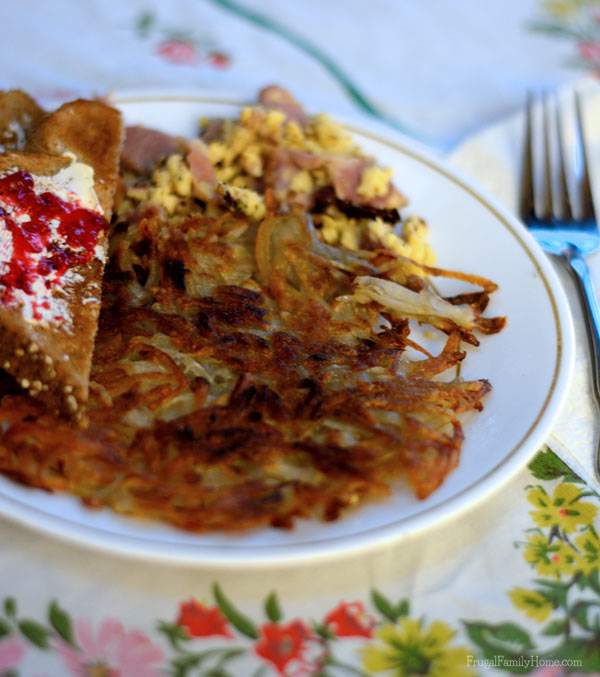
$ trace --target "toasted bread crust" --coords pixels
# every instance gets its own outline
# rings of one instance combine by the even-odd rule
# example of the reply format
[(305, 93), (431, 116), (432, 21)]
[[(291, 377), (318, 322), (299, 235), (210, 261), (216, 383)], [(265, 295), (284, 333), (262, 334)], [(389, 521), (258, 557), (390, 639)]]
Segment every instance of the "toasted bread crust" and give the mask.
[(68, 166), (71, 162), (69, 158), (65, 156), (50, 155), (46, 153), (9, 152), (5, 154), (0, 155), (0, 174), (17, 169), (23, 170), (39, 176), (52, 176), (62, 169)]
[(43, 119), (33, 131), (26, 146), (26, 150), (62, 156), (65, 152), (73, 153), (78, 160), (94, 168), (96, 193), (107, 219), (111, 218), (115, 188), (118, 177), (120, 153), (124, 135), (121, 114), (115, 109), (101, 102), (80, 99), (63, 105), (56, 111)]

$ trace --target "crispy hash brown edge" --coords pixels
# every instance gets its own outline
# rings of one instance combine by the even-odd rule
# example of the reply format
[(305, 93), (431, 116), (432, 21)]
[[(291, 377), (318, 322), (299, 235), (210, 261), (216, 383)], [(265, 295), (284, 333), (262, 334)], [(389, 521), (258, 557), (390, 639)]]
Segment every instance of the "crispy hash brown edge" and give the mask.
[[(182, 232), (196, 239), (195, 248), (207, 252), (215, 231), (239, 227), (245, 221), (227, 216), (220, 220), (192, 218), (168, 241), (147, 240), (162, 231), (161, 217), (150, 215), (134, 226), (140, 241), (129, 246), (153, 252), (148, 255), (161, 273), (153, 301), (163, 310), (127, 307), (125, 291), (132, 275), (116, 268), (118, 253), (109, 268), (94, 363), (89, 429), (80, 430), (43, 412), (42, 407), (20, 395), (6, 396), (0, 409), (6, 430), (0, 438), (0, 471), (24, 484), (77, 495), (90, 507), (108, 506), (120, 513), (162, 520), (189, 531), (240, 530), (266, 525), (290, 528), (298, 516), (334, 520), (349, 508), (390, 493), (390, 480), (404, 476), (420, 499), (429, 495), (457, 465), (464, 436), (460, 418), (465, 412), (482, 410), (482, 400), (492, 387), (486, 380), (440, 382), (434, 378), (464, 360), (463, 335), (453, 326), (442, 327), (449, 334), (442, 353), (404, 362), (407, 346), (414, 347), (407, 319), (392, 320), (387, 330), (367, 335), (365, 326), (378, 312), (370, 307), (369, 318), (332, 323), (331, 309), (310, 289), (313, 284), (325, 294), (330, 283), (351, 290), (353, 273), (341, 272), (290, 235), (267, 265), (271, 279), (260, 291), (233, 284), (215, 285), (209, 295), (191, 299), (184, 290), (188, 251)], [(133, 411), (157, 412), (182, 397), (192, 409), (170, 420), (156, 420), (147, 429), (126, 423)], [(307, 288), (304, 292), (289, 283), (287, 263), (295, 259)], [(230, 391), (212, 396), (219, 367), (232, 376)], [(182, 355), (193, 355), (194, 364), (218, 367), (206, 376), (191, 375)], [(267, 331), (273, 314), (284, 308), (289, 315), (286, 328)], [(486, 291), (469, 298), (479, 308)], [(379, 373), (375, 382), (356, 377)], [(365, 335), (354, 342), (346, 339), (354, 332)], [(261, 226), (276, 234), (285, 228), (281, 227)], [(405, 375), (391, 378), (402, 363)]]

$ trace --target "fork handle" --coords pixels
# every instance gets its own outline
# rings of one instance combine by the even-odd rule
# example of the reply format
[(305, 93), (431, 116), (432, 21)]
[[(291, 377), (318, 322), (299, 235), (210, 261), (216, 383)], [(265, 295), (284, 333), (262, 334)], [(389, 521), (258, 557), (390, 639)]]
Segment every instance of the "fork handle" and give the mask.
[[(582, 301), (590, 345), (593, 379), (592, 378), (593, 392), (597, 407), (600, 409), (600, 308), (588, 266), (580, 250), (572, 246), (564, 255), (574, 274), (579, 294)], [(600, 482), (600, 441), (594, 460), (594, 468), (596, 479)]]

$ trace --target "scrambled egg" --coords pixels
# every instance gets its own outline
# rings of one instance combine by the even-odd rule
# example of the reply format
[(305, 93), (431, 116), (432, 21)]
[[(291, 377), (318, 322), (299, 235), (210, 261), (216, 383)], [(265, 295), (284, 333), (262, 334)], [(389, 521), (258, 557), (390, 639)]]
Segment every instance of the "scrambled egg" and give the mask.
[(266, 213), (266, 209), (263, 197), (254, 191), (222, 183), (217, 186), (217, 192), (222, 195), (225, 199), (234, 203), (237, 209), (252, 219), (257, 221), (263, 219)]
[(392, 170), (388, 168), (383, 168), (376, 166), (366, 167), (361, 176), (361, 181), (356, 192), (361, 196), (366, 198), (375, 197), (380, 197), (384, 196), (388, 193), (390, 183), (392, 176)]
[[(258, 106), (243, 107), (238, 121), (225, 121), (220, 139), (207, 142), (208, 155), (215, 168), (218, 181), (242, 188), (256, 189), (257, 180), (264, 175), (265, 156), (276, 148), (295, 151), (305, 151), (317, 156), (327, 154), (331, 155), (360, 156), (360, 151), (355, 145), (350, 134), (325, 114), (314, 115), (304, 128), (295, 121), (287, 119), (286, 115), (278, 110), (268, 110)], [(306, 169), (291, 167), (289, 190), (293, 193), (308, 193), (331, 182), (324, 167)], [(380, 178), (365, 177), (362, 196), (371, 197), (387, 194), (391, 172), (387, 176), (385, 191), (375, 185)], [(369, 193), (371, 183), (379, 192)]]
[(176, 154), (170, 156), (164, 165), (157, 168), (152, 175), (151, 184), (147, 186), (134, 186), (129, 188), (126, 193), (126, 201), (123, 207), (128, 208), (127, 201), (149, 203), (162, 207), (168, 215), (173, 215), (181, 203), (186, 201), (193, 197), (193, 186), (191, 170), (181, 155)]
[(435, 265), (435, 255), (428, 241), (428, 227), (425, 221), (412, 215), (403, 223), (401, 237), (394, 233), (392, 226), (378, 219), (370, 222), (367, 227), (369, 235), (375, 242), (380, 243), (395, 254), (409, 258), (426, 265)]
[[(304, 127), (287, 118), (283, 112), (249, 105), (242, 110), (238, 121), (225, 120), (219, 138), (206, 144), (208, 156), (215, 169), (217, 181), (216, 193), (227, 207), (233, 207), (257, 222), (266, 215), (265, 201), (259, 191), (265, 172), (266, 155), (277, 149), (305, 151), (313, 155), (361, 157), (361, 153), (346, 130), (325, 114), (314, 115)], [(314, 220), (324, 241), (354, 251), (382, 246), (393, 253), (432, 266), (436, 260), (428, 241), (427, 224), (415, 216), (404, 221), (401, 234), (397, 234), (392, 226), (380, 219), (350, 218), (334, 206), (329, 206), (323, 214), (315, 215)], [(190, 169), (183, 155), (175, 154), (154, 170), (149, 185), (135, 185), (127, 190), (120, 211), (128, 211), (136, 202), (160, 205), (168, 216), (188, 213), (192, 198), (207, 199), (195, 190)], [(332, 184), (326, 167), (302, 168), (291, 165), (288, 169), (288, 190), (291, 195), (312, 194), (315, 189)], [(356, 193), (365, 199), (386, 196), (392, 177), (392, 169), (371, 165), (363, 170)]]
[(425, 265), (435, 265), (435, 255), (428, 241), (428, 227), (424, 220), (417, 217), (410, 217), (402, 224), (402, 231), (400, 235), (394, 232), (394, 227), (380, 219), (369, 220), (363, 219), (353, 219), (341, 214), (333, 216), (324, 214), (316, 219), (321, 227), (321, 236), (326, 243), (333, 245), (339, 245), (353, 251), (357, 251), (368, 247), (364, 239), (365, 235), (372, 245), (384, 247), (396, 255), (406, 257)]
[(356, 219), (349, 218), (342, 214), (334, 216), (323, 214), (319, 219), (321, 227), (321, 235), (323, 239), (327, 244), (336, 245), (340, 245), (350, 250), (355, 251), (361, 249), (362, 229), (359, 223)]
[[(165, 164), (154, 171), (151, 178), (151, 184), (147, 186), (133, 186), (127, 190), (123, 209), (129, 209), (132, 201), (151, 204), (162, 207), (168, 216), (173, 216), (179, 209), (183, 212), (189, 210), (189, 200), (195, 196), (203, 200), (204, 196), (195, 194), (191, 171), (183, 156), (175, 153), (167, 159)], [(252, 219), (259, 220), (264, 217), (266, 210), (263, 197), (255, 191), (223, 183), (218, 183), (217, 193), (233, 204), (240, 211)]]

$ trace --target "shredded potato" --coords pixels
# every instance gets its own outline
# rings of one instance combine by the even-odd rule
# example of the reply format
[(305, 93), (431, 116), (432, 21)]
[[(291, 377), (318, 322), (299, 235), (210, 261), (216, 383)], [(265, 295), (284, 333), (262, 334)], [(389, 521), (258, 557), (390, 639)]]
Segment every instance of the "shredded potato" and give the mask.
[[(457, 465), (463, 440), (462, 414), (480, 410), (492, 386), (484, 379), (464, 381), (456, 369), (465, 358), (464, 343), (478, 344), (478, 335), (500, 331), (506, 320), (483, 315), (495, 283), (481, 277), (435, 268), (423, 220), (409, 218), (398, 235), (389, 222), (404, 201), (392, 186), (388, 172), (363, 157), (347, 132), (325, 116), (306, 117), (303, 112), (262, 106), (244, 108), (238, 121), (213, 121), (211, 140), (205, 126), (205, 146), (216, 177), (215, 189), (199, 199), (189, 159), (182, 154), (170, 155), (146, 175), (124, 175), (125, 197), (116, 213), (93, 366), (86, 428), (57, 418), (6, 381), (0, 406), (0, 472), (24, 484), (77, 495), (88, 507), (108, 507), (121, 514), (160, 520), (190, 531), (241, 530), (266, 525), (290, 528), (298, 518), (336, 519), (347, 510), (390, 494), (390, 482), (403, 477), (418, 498), (427, 498)], [(418, 345), (411, 335), (411, 318), (431, 325), (447, 335), (435, 354)], [(279, 152), (308, 153), (278, 194), (274, 164)], [(431, 282), (434, 277), (456, 278), (472, 286), (462, 294), (443, 298)], [(355, 172), (352, 196), (338, 178), (339, 161)]]

